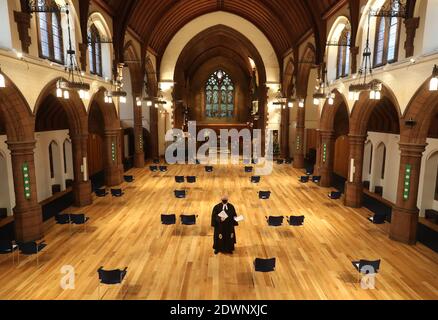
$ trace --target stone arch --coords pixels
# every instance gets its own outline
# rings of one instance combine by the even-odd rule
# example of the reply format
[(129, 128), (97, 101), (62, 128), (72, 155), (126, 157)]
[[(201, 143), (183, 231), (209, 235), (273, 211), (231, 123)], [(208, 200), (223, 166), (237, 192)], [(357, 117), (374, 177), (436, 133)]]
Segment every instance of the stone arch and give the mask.
[(338, 111), (342, 107), (346, 108), (348, 114), (348, 103), (344, 95), (336, 89), (331, 92), (336, 95), (332, 106), (326, 101), (323, 107), (321, 118), (320, 127), (321, 131), (334, 131), (335, 122), (335, 118)]
[[(331, 80), (336, 79), (337, 72), (338, 54), (338, 46), (327, 46), (326, 48), (327, 74), (328, 79)], [(345, 16), (339, 16), (335, 21), (332, 26), (328, 36), (328, 42), (334, 42), (338, 41), (344, 29), (347, 25), (351, 25), (349, 18)], [(348, 53), (350, 53), (349, 48), (347, 49)]]
[(402, 118), (406, 121), (409, 120), (415, 120), (415, 125), (411, 127), (403, 123), (401, 127), (401, 142), (405, 143), (420, 144), (425, 144), (427, 139), (430, 128), (435, 114), (438, 113), (438, 91), (430, 91), (429, 87), (430, 77), (417, 91), (409, 103)]
[(294, 81), (293, 81), (295, 74), (295, 66), (294, 62), (292, 58), (290, 58), (287, 63), (283, 74), (283, 82), (282, 86), (283, 92), (286, 96), (286, 97), (290, 97), (291, 96), (294, 89)]
[(307, 94), (307, 90), (308, 86), (310, 73), (311, 69), (315, 67), (316, 59), (316, 51), (314, 45), (310, 43), (308, 43), (301, 57), (300, 58), (298, 70), (297, 89), (297, 95), (301, 98), (305, 98)]
[(90, 101), (90, 108), (89, 113), (93, 104), (95, 104), (99, 109), (102, 114), (104, 122), (104, 126), (105, 130), (120, 130), (120, 119), (119, 119), (116, 107), (113, 103), (104, 103), (104, 96), (107, 89), (101, 86), (98, 91), (93, 95)]
[(395, 110), (398, 116), (399, 120), (399, 129), (401, 127), (400, 121), (402, 117), (399, 104), (393, 92), (387, 86), (383, 85), (381, 94), (382, 98), (379, 100), (373, 100), (369, 99), (368, 92), (362, 92), (360, 95), (360, 99), (355, 104), (351, 113), (350, 122), (350, 135), (359, 135), (363, 136), (366, 135), (368, 123), (371, 116), (374, 111), (377, 107), (383, 103), (389, 103)]
[(132, 86), (132, 92), (134, 96), (142, 95), (143, 81), (143, 74), (141, 66), (141, 61), (137, 52), (131, 40), (129, 40), (125, 45), (123, 50), (124, 56), (125, 65), (127, 65), (130, 73)]

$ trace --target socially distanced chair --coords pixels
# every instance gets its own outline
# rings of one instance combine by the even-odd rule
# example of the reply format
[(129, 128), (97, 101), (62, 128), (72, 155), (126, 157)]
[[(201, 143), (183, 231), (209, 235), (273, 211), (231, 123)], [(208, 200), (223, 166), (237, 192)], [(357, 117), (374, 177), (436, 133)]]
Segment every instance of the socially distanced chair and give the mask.
[(174, 193), (176, 198), (181, 199), (186, 198), (186, 191), (184, 190), (175, 190)]
[(175, 176), (175, 182), (178, 183), (184, 183), (185, 181), (185, 180), (184, 176)]
[(306, 174), (307, 176), (311, 176), (313, 174), (314, 170), (313, 168), (306, 168)]
[(151, 172), (158, 172), (159, 168), (158, 170), (158, 166), (151, 166), (149, 167)]
[(337, 200), (341, 198), (342, 197), (342, 193), (337, 191), (332, 191), (334, 192), (329, 193), (329, 195), (328, 195), (330, 199)]
[(128, 183), (132, 183), (134, 181), (134, 177), (131, 175), (125, 175), (124, 177), (124, 181)]
[(110, 285), (121, 285), (127, 273), (127, 267), (125, 267), (122, 271), (121, 269), (111, 270), (104, 270), (102, 266), (97, 270), (99, 279), (98, 290), (98, 299), (100, 299), (100, 286), (101, 284)]
[(20, 251), (21, 254), (30, 256), (32, 255), (36, 255), (36, 262), (38, 267), (39, 261), (39, 254), (47, 245), (44, 240), (37, 242), (35, 241), (23, 243), (18, 243), (18, 247)]
[(197, 216), (195, 215), (182, 215), (180, 216), (182, 225), (196, 225)]
[(386, 215), (379, 214), (375, 214), (374, 216), (369, 218), (368, 220), (372, 222), (374, 224), (384, 224), (386, 219)]
[(271, 191), (260, 191), (259, 194), (259, 199), (261, 199), (265, 200), (269, 199), (271, 195)]
[(72, 224), (77, 225), (83, 225), (84, 227), (85, 232), (86, 230), (86, 224), (89, 219), (90, 218), (85, 216), (87, 215), (83, 214), (70, 214), (70, 220)]
[(245, 172), (248, 173), (252, 173), (253, 171), (253, 167), (249, 166), (245, 166)]
[(101, 188), (103, 189), (96, 189), (95, 192), (96, 196), (102, 198), (100, 197), (104, 197), (109, 194), (108, 193), (106, 190), (107, 189)]
[(292, 164), (293, 160), (291, 158), (287, 158), (285, 161), (285, 164)]
[(277, 164), (281, 165), (284, 164), (284, 159), (278, 159), (277, 162)]
[(176, 224), (176, 215), (174, 214), (162, 214), (161, 217), (161, 223), (164, 225), (172, 225)]
[(0, 254), (9, 254), (9, 252), (12, 256), (13, 264), (14, 262), (14, 253), (18, 248), (14, 241), (8, 240), (0, 240)]
[(299, 182), (304, 183), (308, 183), (309, 181), (309, 176), (301, 176), (299, 180)]
[(166, 166), (159, 166), (159, 170), (162, 172), (167, 172), (168, 171), (168, 167)]
[(260, 183), (261, 179), (261, 177), (259, 176), (252, 176), (251, 179), (251, 183), (258, 184), (256, 183)]
[(206, 172), (213, 172), (214, 168), (213, 170), (213, 166), (206, 166), (205, 169)]
[(313, 176), (312, 178), (312, 182), (317, 183), (319, 183), (321, 180), (321, 176)]
[(186, 177), (187, 183), (193, 184), (196, 183), (196, 176), (188, 176)]
[(124, 194), (125, 193), (121, 190), (123, 189), (111, 189), (111, 193), (112, 197), (122, 197)]
[(56, 223), (61, 225), (70, 224), (70, 214), (57, 214), (55, 217), (55, 219)]
[(289, 225), (294, 226), (302, 226), (304, 223), (305, 217), (303, 216), (290, 216), (288, 220)]
[(276, 258), (266, 259), (256, 258), (254, 262), (255, 271), (258, 272), (271, 272), (275, 271), (276, 263)]
[(284, 217), (282, 216), (271, 216), (267, 217), (268, 226), (272, 226), (275, 227), (282, 226), (284, 219)]

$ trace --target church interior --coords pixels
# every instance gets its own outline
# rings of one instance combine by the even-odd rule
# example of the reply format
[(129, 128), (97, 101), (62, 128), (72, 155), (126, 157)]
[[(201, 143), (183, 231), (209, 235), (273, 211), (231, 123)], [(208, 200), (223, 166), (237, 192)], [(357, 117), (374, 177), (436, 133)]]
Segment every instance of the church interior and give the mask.
[[(0, 300), (438, 300), (438, 36), (438, 0), (0, 0)], [(171, 162), (169, 150), (177, 143), (184, 148), (182, 160)], [(196, 152), (208, 143), (204, 158), (186, 154), (192, 139)], [(249, 140), (240, 135), (230, 144), (225, 132), (250, 133)], [(259, 174), (262, 164), (271, 167), (268, 173)]]

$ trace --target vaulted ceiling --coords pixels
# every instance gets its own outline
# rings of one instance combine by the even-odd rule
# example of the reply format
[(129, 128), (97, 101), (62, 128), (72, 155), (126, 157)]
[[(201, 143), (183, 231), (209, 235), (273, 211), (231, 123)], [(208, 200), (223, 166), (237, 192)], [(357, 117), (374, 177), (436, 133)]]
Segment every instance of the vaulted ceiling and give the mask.
[(337, 4), (347, 2), (343, 0), (158, 0), (144, 0), (140, 1), (130, 0), (99, 0), (113, 10), (116, 20), (121, 20), (138, 34), (144, 43), (156, 51), (158, 55), (162, 55), (171, 39), (185, 24), (202, 15), (217, 11), (224, 11), (238, 15), (248, 20), (258, 27), (269, 39), (279, 57), (294, 46), (300, 39), (310, 31), (314, 32), (317, 39), (320, 39), (320, 34), (325, 34), (323, 27), (323, 16)]

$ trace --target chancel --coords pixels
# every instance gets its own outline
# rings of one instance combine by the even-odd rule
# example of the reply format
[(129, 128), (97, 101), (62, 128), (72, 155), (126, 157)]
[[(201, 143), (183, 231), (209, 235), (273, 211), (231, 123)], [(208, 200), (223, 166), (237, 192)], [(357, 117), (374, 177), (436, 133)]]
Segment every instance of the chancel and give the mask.
[[(4, 0), (0, 2), (0, 300), (200, 300), (211, 301), (270, 300), (438, 300), (438, 0)], [(175, 303), (166, 315), (204, 317), (215, 310)], [(67, 277), (74, 290), (61, 286)]]

